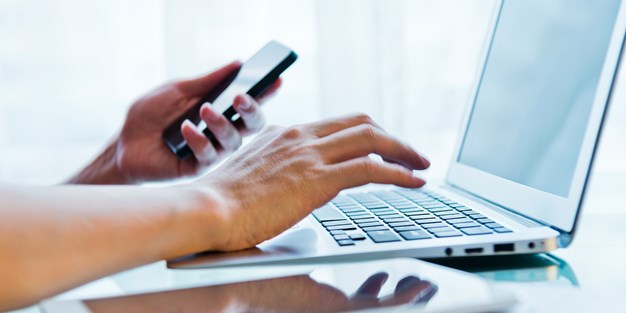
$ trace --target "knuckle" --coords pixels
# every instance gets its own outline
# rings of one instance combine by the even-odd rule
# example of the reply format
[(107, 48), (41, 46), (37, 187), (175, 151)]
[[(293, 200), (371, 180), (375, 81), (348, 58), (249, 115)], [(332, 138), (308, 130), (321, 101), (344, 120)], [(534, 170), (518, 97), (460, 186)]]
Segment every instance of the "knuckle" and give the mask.
[(282, 131), (282, 137), (286, 139), (295, 139), (299, 138), (303, 136), (304, 132), (300, 127), (296, 126), (292, 126)]
[(368, 158), (361, 160), (361, 170), (368, 176), (372, 176), (379, 170), (380, 166), (379, 164), (372, 160)]
[(377, 132), (376, 128), (372, 125), (370, 124), (367, 124), (360, 126), (359, 132), (361, 137), (365, 139), (370, 142), (373, 141), (376, 136)]
[(367, 114), (362, 112), (358, 112), (360, 113), (356, 113), (353, 118), (360, 124), (368, 124), (373, 125), (374, 123), (373, 119)]

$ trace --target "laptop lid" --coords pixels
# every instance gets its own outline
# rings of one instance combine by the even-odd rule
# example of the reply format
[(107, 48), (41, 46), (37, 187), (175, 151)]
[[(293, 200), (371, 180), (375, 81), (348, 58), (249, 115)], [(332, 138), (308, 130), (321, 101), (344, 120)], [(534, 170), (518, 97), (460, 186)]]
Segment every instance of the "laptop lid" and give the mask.
[(564, 0), (502, 0), (497, 3), (487, 46), (485, 50), (481, 68), (470, 98), (471, 104), (465, 118), (460, 138), (447, 178), (447, 183), (462, 189), (488, 201), (545, 223), (566, 232), (573, 231), (607, 104), (609, 100), (621, 52), (626, 24), (626, 7), (620, 0), (578, 1)]

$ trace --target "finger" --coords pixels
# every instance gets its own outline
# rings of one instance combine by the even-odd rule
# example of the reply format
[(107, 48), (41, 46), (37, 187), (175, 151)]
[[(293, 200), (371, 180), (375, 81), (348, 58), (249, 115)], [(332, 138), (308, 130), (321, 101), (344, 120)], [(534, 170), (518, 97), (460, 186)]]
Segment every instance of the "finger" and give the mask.
[(279, 78), (266, 89), (260, 96), (256, 97), (256, 99), (259, 104), (263, 104), (265, 102), (270, 98), (274, 96), (277, 91), (282, 85), (282, 80), (283, 79)]
[(331, 172), (330, 177), (331, 181), (335, 182), (341, 190), (364, 185), (370, 183), (387, 184), (391, 184), (407, 188), (418, 188), (425, 185), (425, 181), (413, 175), (411, 171), (402, 166), (394, 164), (382, 162), (377, 162), (367, 156), (332, 165), (328, 167)]
[(376, 273), (365, 280), (362, 284), (357, 290), (354, 296), (357, 297), (370, 297), (377, 298), (380, 291), (382, 287), (389, 277), (388, 273)]
[(314, 135), (318, 137), (325, 137), (332, 134), (345, 129), (364, 124), (371, 125), (378, 128), (383, 129), (372, 119), (368, 115), (361, 113), (357, 113), (346, 116), (322, 121), (309, 124), (307, 127), (310, 128)]
[(361, 125), (349, 128), (320, 139), (316, 144), (326, 157), (329, 163), (336, 163), (360, 157), (366, 156), (372, 153), (379, 155), (386, 159), (411, 169), (417, 169), (421, 170), (429, 167), (430, 162), (421, 156), (413, 149), (407, 145), (399, 141), (380, 129), (369, 124), (363, 124)]
[(207, 125), (208, 128), (213, 134), (220, 145), (223, 152), (232, 152), (241, 146), (242, 140), (237, 130), (223, 115), (216, 112), (208, 104), (202, 106), (200, 112), (200, 116)]
[(184, 121), (181, 127), (181, 132), (190, 149), (191, 149), (199, 165), (206, 167), (216, 161), (217, 157), (217, 153), (215, 149), (208, 138), (202, 133), (198, 130), (196, 126), (192, 124), (188, 119)]
[(237, 128), (241, 135), (247, 135), (251, 133), (254, 133), (262, 129), (265, 123), (265, 119), (262, 113), (258, 103), (251, 97), (246, 94), (244, 95), (239, 95), (235, 98), (233, 106), (235, 110), (241, 117), (241, 122), (237, 123)]
[(229, 75), (234, 74), (241, 66), (241, 62), (237, 61), (234, 61), (210, 73), (203, 76), (192, 79), (179, 81), (176, 84), (180, 91), (187, 96), (192, 97), (199, 97), (203, 96), (209, 92), (218, 84), (229, 77)]
[(436, 292), (436, 287), (431, 283), (420, 279), (414, 276), (408, 276), (399, 281), (395, 289), (394, 294), (391, 298), (385, 300), (380, 303), (384, 306), (391, 306), (404, 304), (412, 302), (416, 303), (423, 302), (427, 302)]

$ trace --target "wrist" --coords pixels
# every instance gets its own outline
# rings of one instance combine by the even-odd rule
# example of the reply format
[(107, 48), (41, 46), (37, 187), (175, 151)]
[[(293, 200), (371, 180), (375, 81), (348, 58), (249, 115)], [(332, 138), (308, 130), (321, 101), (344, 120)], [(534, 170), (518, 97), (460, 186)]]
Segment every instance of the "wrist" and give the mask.
[(128, 182), (119, 170), (116, 163), (117, 147), (117, 141), (114, 141), (105, 148), (103, 152), (99, 154), (96, 158), (77, 174), (66, 182), (69, 184), (92, 184), (101, 185), (128, 184)]
[(228, 218), (227, 211), (227, 205), (219, 193), (209, 187), (193, 184), (189, 185), (180, 185), (168, 188), (173, 194), (175, 198), (175, 206), (180, 213), (180, 227), (178, 232), (178, 236), (171, 236), (175, 240), (172, 244), (172, 249), (163, 255), (163, 259), (169, 259), (199, 252), (223, 250), (228, 234), (227, 224)]

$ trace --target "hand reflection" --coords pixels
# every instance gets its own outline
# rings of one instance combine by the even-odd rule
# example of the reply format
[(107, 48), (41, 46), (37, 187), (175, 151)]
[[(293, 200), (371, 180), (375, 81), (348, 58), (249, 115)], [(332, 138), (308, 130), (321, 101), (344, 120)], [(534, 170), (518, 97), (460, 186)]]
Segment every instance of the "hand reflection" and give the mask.
[(413, 303), (426, 303), (437, 291), (437, 287), (428, 281), (412, 276), (407, 276), (398, 282), (392, 295), (380, 298), (379, 293), (389, 276), (385, 273), (378, 273), (367, 278), (353, 295), (349, 296), (334, 287), (316, 281), (307, 275), (289, 277), (217, 286), (205, 287), (103, 300), (88, 301), (86, 305), (93, 312), (257, 312), (339, 312), (370, 308), (385, 307)]

